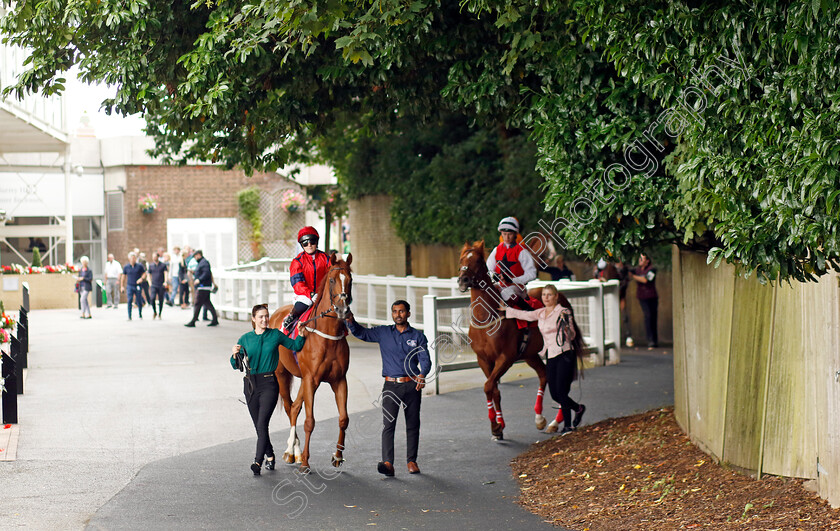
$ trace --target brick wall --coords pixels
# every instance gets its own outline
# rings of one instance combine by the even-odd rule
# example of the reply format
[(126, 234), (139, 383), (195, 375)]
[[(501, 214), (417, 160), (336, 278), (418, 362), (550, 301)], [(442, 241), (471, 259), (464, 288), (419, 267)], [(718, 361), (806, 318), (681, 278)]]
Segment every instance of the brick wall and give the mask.
[(350, 236), (354, 273), (365, 274), (406, 276), (406, 245), (396, 234), (391, 224), (390, 211), (392, 200), (388, 195), (362, 197), (358, 200), (353, 200), (349, 202)]
[[(113, 253), (119, 262), (124, 263), (128, 252), (136, 246), (151, 259), (151, 254), (159, 247), (167, 247), (166, 223), (169, 218), (235, 217), (240, 219), (236, 193), (244, 188), (255, 185), (268, 189), (279, 187), (289, 187), (289, 183), (276, 174), (255, 174), (250, 178), (240, 171), (226, 171), (216, 166), (128, 166), (126, 170), (126, 191), (124, 195), (124, 230), (108, 232), (108, 252)], [(159, 209), (150, 214), (143, 214), (137, 206), (138, 199), (148, 192), (159, 196)]]

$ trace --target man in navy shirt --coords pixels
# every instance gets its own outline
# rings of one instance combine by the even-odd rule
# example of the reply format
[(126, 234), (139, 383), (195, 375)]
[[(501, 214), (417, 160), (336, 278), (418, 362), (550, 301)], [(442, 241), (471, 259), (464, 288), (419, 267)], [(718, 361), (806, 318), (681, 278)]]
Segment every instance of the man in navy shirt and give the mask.
[(141, 284), (146, 280), (146, 270), (144, 266), (137, 262), (137, 256), (135, 252), (130, 252), (128, 256), (130, 262), (124, 266), (121, 278), (121, 292), (127, 292), (128, 312), (128, 320), (132, 320), (132, 298), (136, 298), (138, 309), (138, 315), (142, 320), (142, 314), (143, 298), (141, 294)]
[(425, 377), (431, 369), (431, 362), (427, 349), (427, 340), (424, 334), (409, 325), (410, 309), (409, 303), (403, 300), (397, 300), (392, 305), (392, 317), (395, 325), (366, 328), (355, 322), (352, 313), (348, 314), (346, 321), (349, 329), (355, 337), (363, 341), (379, 343), (383, 366), (382, 375), (385, 379), (382, 395), (383, 427), (382, 438), (382, 462), (378, 463), (377, 470), (386, 476), (394, 476), (394, 434), (400, 406), (404, 408), (407, 444), (407, 465), (409, 473), (416, 474), (421, 471), (416, 463), (419, 443), (421, 391), (425, 385)]

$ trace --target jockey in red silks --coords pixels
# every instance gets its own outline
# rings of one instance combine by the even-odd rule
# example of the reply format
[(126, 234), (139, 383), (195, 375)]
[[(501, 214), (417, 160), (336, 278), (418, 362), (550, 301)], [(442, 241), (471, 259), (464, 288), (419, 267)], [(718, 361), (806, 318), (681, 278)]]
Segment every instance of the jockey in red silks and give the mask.
[(502, 298), (506, 303), (528, 309), (533, 309), (523, 302), (527, 296), (525, 288), (526, 284), (537, 277), (537, 270), (532, 256), (517, 240), (519, 233), (519, 224), (517, 219), (513, 217), (505, 217), (499, 224), (498, 229), (501, 234), (501, 242), (490, 254), (487, 260), (487, 267), (499, 290)]
[(290, 268), (290, 280), (295, 293), (293, 309), (283, 322), (283, 330), (289, 330), (293, 322), (309, 308), (317, 299), (316, 289), (318, 285), (328, 272), (329, 266), (329, 255), (317, 249), (319, 235), (315, 227), (307, 226), (298, 231), (298, 242), (304, 250), (293, 259)]

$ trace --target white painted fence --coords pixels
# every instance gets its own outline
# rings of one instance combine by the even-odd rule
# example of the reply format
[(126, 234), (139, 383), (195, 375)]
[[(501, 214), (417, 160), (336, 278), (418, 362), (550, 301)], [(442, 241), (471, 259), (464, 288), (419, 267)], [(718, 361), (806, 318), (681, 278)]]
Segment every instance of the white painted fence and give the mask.
[[(433, 371), (440, 367), (440, 373), (478, 366), (468, 340), (470, 297), (458, 291), (457, 278), (429, 278), (364, 275), (354, 275), (352, 311), (357, 321), (366, 325), (386, 325), (392, 323), (390, 307), (395, 300), (404, 299), (411, 305), (411, 326), (424, 331), (429, 341), (429, 349), (433, 364)], [(593, 362), (598, 365), (619, 363), (620, 359), (620, 332), (619, 281), (602, 282), (592, 279), (587, 282), (555, 281), (533, 281), (526, 287), (533, 288), (553, 284), (569, 299)], [(288, 267), (289, 260), (265, 259), (229, 269), (213, 276), (219, 287), (214, 304), (221, 317), (226, 319), (249, 320), (251, 308), (256, 304), (268, 303), (271, 311), (292, 302), (294, 294), (291, 288)]]

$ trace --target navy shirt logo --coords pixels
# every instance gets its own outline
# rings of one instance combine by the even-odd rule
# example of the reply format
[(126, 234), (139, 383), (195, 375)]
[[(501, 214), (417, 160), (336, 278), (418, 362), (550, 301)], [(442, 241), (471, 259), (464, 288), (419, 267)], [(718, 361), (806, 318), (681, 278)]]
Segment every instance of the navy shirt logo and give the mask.
[(407, 345), (411, 347), (416, 347), (417, 345), (417, 341), (413, 339), (408, 339), (406, 342)]

